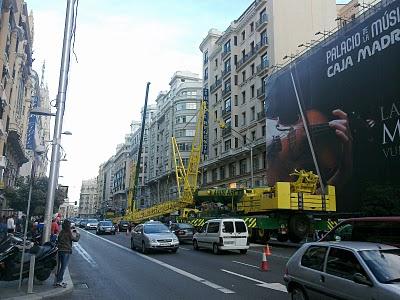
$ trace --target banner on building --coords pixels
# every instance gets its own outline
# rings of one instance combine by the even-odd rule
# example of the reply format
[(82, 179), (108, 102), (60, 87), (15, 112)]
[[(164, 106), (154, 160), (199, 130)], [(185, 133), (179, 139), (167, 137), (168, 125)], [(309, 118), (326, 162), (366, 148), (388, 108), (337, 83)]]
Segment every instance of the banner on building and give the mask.
[[(37, 121), (37, 116), (33, 114), (30, 114), (28, 123), (27, 134), (26, 149), (31, 150), (35, 150), (36, 143), (35, 142), (36, 129)], [(32, 107), (38, 107), (39, 105), (39, 97), (37, 96), (32, 96), (31, 99), (32, 103)]]
[(267, 178), (270, 185), (283, 180), (291, 180), (289, 175), (295, 169), (315, 170), (298, 103), (303, 110), (324, 183), (336, 185), (338, 210), (345, 211), (359, 211), (368, 191), (400, 184), (399, 172), (400, 163), (400, 0), (389, 0), (380, 2), (359, 17), (282, 69), (271, 76), (267, 88), (265, 105), (267, 120)]

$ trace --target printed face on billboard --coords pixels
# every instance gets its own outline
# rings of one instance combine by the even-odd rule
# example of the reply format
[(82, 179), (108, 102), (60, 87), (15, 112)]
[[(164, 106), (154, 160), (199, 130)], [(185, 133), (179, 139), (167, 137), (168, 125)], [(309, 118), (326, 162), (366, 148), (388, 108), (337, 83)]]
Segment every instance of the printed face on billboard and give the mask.
[(342, 200), (338, 199), (338, 204), (352, 197), (359, 197), (363, 187), (371, 183), (391, 182), (398, 185), (400, 178), (398, 172), (400, 165), (400, 0), (383, 1), (350, 23), (283, 69), (272, 75), (267, 84), (266, 106), (267, 124), (267, 172), (268, 184), (272, 185), (277, 181), (288, 181), (294, 169), (316, 170), (311, 153), (300, 108), (303, 112), (322, 177), (324, 182), (335, 186)]

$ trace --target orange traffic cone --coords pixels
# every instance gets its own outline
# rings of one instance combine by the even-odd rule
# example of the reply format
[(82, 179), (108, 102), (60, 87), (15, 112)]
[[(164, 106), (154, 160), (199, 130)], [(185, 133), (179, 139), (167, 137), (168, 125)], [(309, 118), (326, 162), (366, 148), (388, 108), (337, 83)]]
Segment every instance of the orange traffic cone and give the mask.
[(264, 246), (264, 251), (266, 255), (267, 256), (271, 256), (272, 253), (271, 253), (269, 245), (267, 244), (265, 248)]
[(266, 251), (265, 247), (262, 254), (262, 260), (260, 270), (263, 271), (269, 271), (269, 265), (267, 259)]

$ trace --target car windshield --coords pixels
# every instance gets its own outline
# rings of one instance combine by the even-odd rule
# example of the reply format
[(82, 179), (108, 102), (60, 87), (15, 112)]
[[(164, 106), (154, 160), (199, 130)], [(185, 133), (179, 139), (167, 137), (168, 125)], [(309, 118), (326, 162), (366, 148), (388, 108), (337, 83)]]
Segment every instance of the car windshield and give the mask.
[(99, 222), (95, 219), (90, 219), (89, 218), (88, 223), (96, 223)]
[(379, 282), (384, 283), (389, 283), (400, 282), (400, 249), (392, 249), (388, 250), (368, 250), (359, 252), (361, 256), (371, 271)]
[(181, 223), (179, 225), (178, 223), (178, 227), (181, 229), (193, 229), (193, 226), (191, 224)]
[(166, 225), (160, 224), (154, 224), (150, 225), (145, 225), (144, 228), (144, 233), (148, 234), (155, 233), (165, 233), (170, 232), (168, 228), (168, 227), (164, 226)]
[(123, 225), (127, 225), (129, 223), (126, 221), (121, 221), (120, 224)]
[(104, 226), (112, 226), (112, 222), (108, 221), (103, 221), (99, 223), (101, 224), (99, 225)]

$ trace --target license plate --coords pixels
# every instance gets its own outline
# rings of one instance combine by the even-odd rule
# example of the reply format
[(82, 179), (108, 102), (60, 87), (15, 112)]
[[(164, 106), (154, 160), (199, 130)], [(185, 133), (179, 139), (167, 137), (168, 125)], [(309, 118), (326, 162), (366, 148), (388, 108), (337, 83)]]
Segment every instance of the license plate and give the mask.
[(170, 246), (170, 244), (166, 243), (160, 243), (160, 246)]
[(234, 241), (224, 241), (224, 244), (234, 244)]

